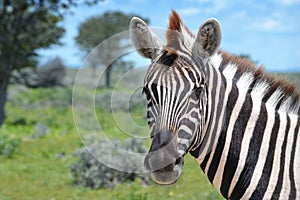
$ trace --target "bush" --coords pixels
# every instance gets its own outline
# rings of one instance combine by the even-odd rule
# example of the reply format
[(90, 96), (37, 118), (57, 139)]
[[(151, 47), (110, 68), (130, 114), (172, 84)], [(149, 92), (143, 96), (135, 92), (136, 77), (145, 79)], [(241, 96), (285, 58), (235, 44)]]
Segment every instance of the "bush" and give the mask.
[(50, 60), (43, 66), (39, 68), (38, 67), (39, 86), (40, 87), (49, 87), (60, 86), (64, 86), (64, 80), (66, 73), (66, 68), (64, 65), (63, 61), (58, 57), (57, 57)]
[(27, 86), (27, 87), (34, 88), (43, 87), (43, 88), (59, 86), (64, 86), (64, 79), (66, 75), (66, 68), (64, 65), (62, 60), (58, 57), (48, 60), (46, 64), (42, 66), (35, 69), (31, 68), (25, 68), (19, 71), (15, 71), (12, 76), (12, 83), (16, 83)]
[[(112, 188), (117, 184), (122, 183), (126, 181), (133, 181), (137, 178), (140, 178), (146, 185), (149, 181), (148, 177), (143, 174), (134, 173), (135, 170), (137, 170), (138, 165), (120, 152), (116, 151), (109, 151), (108, 143), (101, 141), (99, 142), (95, 142), (87, 147), (83, 147), (79, 149), (75, 152), (75, 155), (78, 159), (77, 163), (71, 164), (71, 171), (75, 178), (76, 184), (81, 186), (88, 187), (93, 189), (104, 188)], [(121, 148), (132, 152), (141, 153), (145, 153), (146, 149), (140, 141), (136, 139), (129, 139), (122, 143), (117, 140), (111, 141), (115, 144)], [(99, 156), (104, 156), (108, 159), (111, 159), (112, 162), (117, 161), (116, 164), (121, 163), (123, 168), (130, 172), (119, 171), (115, 169), (109, 167), (99, 161), (95, 157)], [(87, 151), (89, 148), (90, 152)]]
[(68, 87), (42, 88), (29, 89), (23, 90), (19, 90), (20, 86), (14, 85), (9, 88), (8, 95), (8, 104), (12, 105), (13, 107), (20, 108), (33, 111), (41, 108), (45, 108), (50, 106), (54, 106), (56, 108), (64, 108), (69, 107), (72, 103), (72, 88)]
[(146, 100), (141, 91), (130, 92), (128, 91), (107, 91), (107, 92), (97, 95), (95, 101), (96, 106), (99, 107), (105, 111), (122, 111), (127, 112), (138, 107), (147, 105), (146, 104)]
[(21, 141), (19, 138), (10, 138), (6, 135), (0, 134), (0, 155), (2, 155), (6, 157), (12, 157), (17, 151), (20, 145)]
[(51, 132), (50, 128), (46, 125), (40, 122), (38, 122), (37, 124), (36, 122), (35, 128), (35, 132), (32, 136), (33, 139), (40, 138), (41, 138), (50, 133)]

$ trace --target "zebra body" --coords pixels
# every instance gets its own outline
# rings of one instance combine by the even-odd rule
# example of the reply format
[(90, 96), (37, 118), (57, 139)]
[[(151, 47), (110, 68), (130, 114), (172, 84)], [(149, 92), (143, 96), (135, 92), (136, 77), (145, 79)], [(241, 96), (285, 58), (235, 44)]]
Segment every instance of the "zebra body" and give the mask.
[[(215, 109), (208, 109), (208, 114), (212, 110), (218, 111), (211, 114), (212, 122), (213, 126), (208, 131), (205, 136), (209, 138), (205, 141), (211, 141), (212, 144), (205, 142), (199, 145), (198, 149), (191, 152), (196, 158), (201, 167), (212, 183), (225, 197), (233, 199), (261, 199), (273, 196), (282, 199), (295, 198), (297, 186), (299, 191), (299, 161), (295, 155), (299, 155), (299, 115), (288, 108), (275, 109), (281, 97), (280, 92), (274, 92), (268, 99), (263, 101), (269, 87), (267, 82), (262, 81), (256, 82), (253, 87), (254, 76), (251, 72), (245, 73), (234, 81), (232, 81), (236, 75), (238, 66), (230, 64), (224, 67), (223, 71), (219, 73), (220, 63), (214, 63), (214, 74), (219, 81), (214, 82), (220, 84), (226, 82), (225, 93), (221, 95), (219, 92), (215, 92), (224, 98), (208, 96), (208, 99), (214, 100)], [(211, 60), (222, 60), (221, 55), (214, 55)], [(212, 90), (218, 86), (213, 84), (207, 92), (212, 95)], [(221, 98), (222, 109), (217, 108)], [(214, 140), (210, 137), (216, 136)], [(298, 191), (297, 197), (300, 198)], [(234, 105), (230, 105), (233, 101)]]
[(180, 177), (185, 154), (189, 152), (193, 155), (208, 178), (224, 197), (230, 199), (300, 199), (300, 149), (299, 124), (300, 104), (299, 97), (292, 86), (264, 74), (260, 68), (255, 69), (252, 63), (234, 57), (223, 51), (218, 50), (221, 40), (221, 29), (219, 24), (215, 19), (210, 19), (201, 26), (196, 37), (192, 35), (180, 19), (177, 13), (173, 11), (167, 35), (168, 42), (165, 46), (141, 19), (133, 18), (131, 22), (131, 37), (134, 45), (140, 54), (153, 60), (145, 77), (144, 91), (147, 97), (148, 109), (148, 123), (151, 129), (152, 146), (145, 160), (145, 166), (150, 172), (152, 179), (160, 184), (172, 184)]

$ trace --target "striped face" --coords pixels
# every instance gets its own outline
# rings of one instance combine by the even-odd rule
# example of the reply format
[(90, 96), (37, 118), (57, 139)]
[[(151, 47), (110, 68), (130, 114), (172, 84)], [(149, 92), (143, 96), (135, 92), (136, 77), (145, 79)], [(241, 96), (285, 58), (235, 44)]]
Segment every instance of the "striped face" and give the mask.
[(188, 151), (201, 139), (202, 130), (205, 122), (207, 102), (207, 90), (205, 80), (205, 66), (208, 59), (216, 50), (220, 44), (220, 28), (218, 22), (212, 19), (204, 23), (200, 28), (196, 37), (193, 36), (181, 21), (177, 13), (173, 11), (170, 21), (169, 29), (167, 33), (167, 38), (168, 42), (165, 46), (152, 31), (147, 26), (143, 21), (137, 18), (133, 18), (130, 25), (131, 31), (131, 38), (134, 46), (141, 55), (152, 60), (151, 64), (145, 78), (143, 91), (146, 96), (148, 109), (147, 113), (148, 123), (151, 129), (151, 135), (152, 143), (148, 154), (145, 159), (145, 167), (148, 169), (153, 180), (159, 184), (172, 184), (177, 180), (181, 173), (183, 162), (183, 158)]
[(147, 99), (147, 112), (148, 124), (151, 129), (151, 137), (153, 137), (162, 131), (165, 130), (176, 133), (179, 153), (183, 157), (190, 146), (190, 142), (197, 131), (199, 131), (199, 123), (204, 110), (206, 100), (204, 79), (198, 69), (192, 67), (196, 64), (186, 56), (174, 54), (170, 54), (168, 48), (161, 51), (150, 67), (145, 77), (145, 79), (143, 91)]
[[(203, 120), (204, 109), (206, 104), (203, 77), (200, 76), (199, 70), (191, 69), (195, 64), (185, 57), (175, 54), (170, 54), (170, 49), (163, 49), (153, 61), (146, 75), (143, 92), (145, 93), (147, 100), (147, 115), (148, 121), (151, 131), (152, 144), (148, 155), (145, 161), (146, 168), (157, 173), (152, 173), (152, 177), (158, 182), (162, 184), (169, 184), (176, 180), (180, 174), (183, 163), (183, 158), (199, 135), (201, 120)], [(168, 172), (172, 167), (179, 170), (172, 170), (170, 175)], [(171, 176), (172, 180), (168, 180)]]

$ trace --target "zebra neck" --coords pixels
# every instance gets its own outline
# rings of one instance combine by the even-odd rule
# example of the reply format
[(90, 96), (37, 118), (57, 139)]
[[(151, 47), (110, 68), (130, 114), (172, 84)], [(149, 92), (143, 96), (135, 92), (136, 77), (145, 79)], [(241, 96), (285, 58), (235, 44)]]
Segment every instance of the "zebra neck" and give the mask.
[(216, 62), (208, 62), (205, 72), (206, 80), (207, 104), (204, 114), (205, 118), (205, 122), (202, 130), (199, 131), (200, 133), (199, 141), (197, 143), (198, 145), (190, 152), (196, 159), (198, 163), (201, 163), (207, 154), (212, 151), (213, 148), (215, 148), (217, 140), (221, 131), (222, 125), (223, 124), (225, 108), (224, 109), (222, 101), (225, 97), (226, 91), (226, 82), (225, 78), (221, 72), (213, 65), (218, 65), (218, 61)]
[[(300, 117), (295, 114), (282, 110), (276, 110), (273, 103), (276, 93), (263, 102), (267, 85), (263, 82), (258, 82), (253, 88), (253, 76), (248, 73), (236, 76), (237, 70), (237, 66), (229, 64), (223, 68), (222, 72), (218, 70), (218, 67), (212, 62), (209, 67), (207, 91), (208, 91), (208, 102), (206, 127), (202, 132), (200, 145), (190, 153), (194, 156), (212, 184), (216, 187), (225, 198), (236, 199), (263, 199), (263, 197), (272, 196), (283, 198), (290, 194), (296, 195), (296, 189), (300, 189), (300, 175), (299, 171), (300, 163), (300, 141), (299, 132)], [(300, 192), (297, 192), (297, 196), (300, 197)]]

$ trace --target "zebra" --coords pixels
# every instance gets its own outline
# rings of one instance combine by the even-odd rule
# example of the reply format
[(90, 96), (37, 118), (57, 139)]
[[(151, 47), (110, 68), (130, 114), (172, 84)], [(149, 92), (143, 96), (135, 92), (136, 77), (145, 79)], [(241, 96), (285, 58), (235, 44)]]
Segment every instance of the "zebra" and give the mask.
[(169, 185), (175, 183), (181, 175), (184, 162), (184, 157), (188, 152), (195, 158), (199, 165), (215, 188), (227, 199), (300, 199), (300, 138), (299, 134), (300, 116), (300, 100), (298, 92), (293, 84), (265, 73), (262, 66), (258, 67), (249, 60), (236, 57), (225, 51), (220, 49), (222, 35), (220, 23), (214, 18), (206, 20), (200, 27), (197, 34), (193, 35), (180, 18), (176, 11), (172, 11), (169, 20), (169, 26), (166, 33), (167, 43), (165, 45), (143, 20), (133, 17), (130, 23), (130, 35), (133, 45), (139, 54), (146, 58), (151, 59), (151, 63), (145, 76), (143, 90), (147, 100), (147, 117), (150, 130), (151, 145), (148, 153), (144, 160), (144, 164), (154, 182), (163, 185)]

